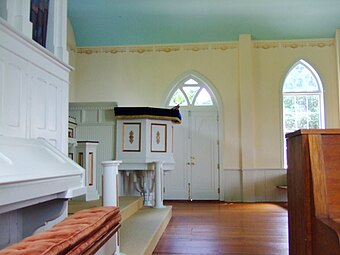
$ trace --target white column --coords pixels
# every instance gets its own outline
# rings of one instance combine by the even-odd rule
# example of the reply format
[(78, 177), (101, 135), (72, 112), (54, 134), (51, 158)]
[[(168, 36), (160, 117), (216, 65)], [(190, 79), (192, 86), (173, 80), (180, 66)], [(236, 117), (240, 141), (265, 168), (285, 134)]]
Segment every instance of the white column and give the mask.
[(104, 161), (102, 162), (103, 168), (103, 206), (119, 206), (118, 199), (118, 177), (117, 179), (118, 173), (118, 168), (119, 164), (123, 161)]
[(67, 64), (69, 59), (68, 55), (67, 46), (67, 0), (50, 0), (49, 7), (48, 27), (47, 32), (47, 37), (46, 48), (50, 51), (61, 60)]
[[(123, 161), (104, 161), (102, 162), (103, 168), (103, 185), (102, 183), (103, 189), (103, 206), (119, 206), (118, 199), (118, 168), (119, 164)], [(120, 252), (120, 246), (119, 248), (120, 242), (119, 237), (120, 235), (119, 230), (116, 235), (116, 243), (117, 245), (115, 255), (123, 255), (125, 254)]]
[(16, 30), (21, 32), (25, 35), (30, 38), (32, 38), (32, 24), (30, 21), (30, 0), (8, 0), (6, 1), (7, 7), (6, 19), (9, 24), (13, 26)]
[(248, 34), (239, 35), (239, 69), (240, 115), (240, 131), (241, 153), (242, 183), (243, 195), (243, 201), (247, 202), (251, 202), (255, 201), (255, 186), (252, 180), (247, 179), (248, 175), (254, 173), (249, 171), (245, 172), (245, 169), (254, 169), (254, 139), (255, 135), (253, 126), (255, 117), (254, 108), (254, 79), (253, 52), (253, 47), (251, 37), (252, 36)]
[(163, 201), (163, 162), (155, 162), (155, 194), (155, 208), (164, 208)]

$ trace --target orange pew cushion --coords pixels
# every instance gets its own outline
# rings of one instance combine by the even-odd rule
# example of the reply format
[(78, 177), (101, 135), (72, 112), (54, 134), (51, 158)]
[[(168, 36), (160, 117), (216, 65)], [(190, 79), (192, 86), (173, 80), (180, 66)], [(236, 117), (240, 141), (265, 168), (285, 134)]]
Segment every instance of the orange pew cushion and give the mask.
[(6, 248), (0, 251), (0, 255), (14, 255), (18, 254), (23, 255), (33, 255), (37, 254), (46, 255), (82, 254), (94, 244), (102, 238), (115, 227), (116, 232), (120, 226), (120, 222), (121, 218), (119, 208), (115, 207), (96, 207), (94, 208), (86, 209), (78, 212), (66, 218), (61, 222), (57, 224), (50, 229), (44, 232), (35, 234), (26, 238), (21, 241)]

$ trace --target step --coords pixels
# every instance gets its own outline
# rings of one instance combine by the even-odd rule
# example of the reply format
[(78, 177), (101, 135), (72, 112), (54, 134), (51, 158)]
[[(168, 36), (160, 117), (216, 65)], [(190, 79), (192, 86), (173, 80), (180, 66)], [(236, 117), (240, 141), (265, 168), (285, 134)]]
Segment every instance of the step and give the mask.
[[(121, 211), (126, 211), (126, 213), (130, 213), (132, 214), (139, 210), (139, 209), (143, 207), (143, 197), (137, 196), (121, 196), (117, 199), (119, 199), (119, 207)], [(87, 201), (78, 199), (73, 199), (69, 200), (68, 205), (68, 213), (71, 214), (84, 209), (88, 209), (94, 207), (103, 206), (103, 201), (101, 197), (100, 199), (91, 201)]]
[[(143, 198), (138, 196), (123, 196), (119, 198), (119, 206), (121, 211), (122, 221), (122, 226), (120, 229), (120, 248), (121, 252), (127, 255), (151, 255), (170, 220), (172, 215), (172, 210), (171, 205), (161, 209), (157, 209), (150, 207), (143, 207)], [(77, 211), (94, 207), (102, 206), (102, 199), (92, 201), (69, 200), (69, 214), (73, 214)]]
[(137, 211), (143, 207), (143, 197), (137, 196), (122, 196), (120, 197), (119, 198), (119, 206), (121, 211), (122, 221), (123, 222), (127, 219), (132, 215), (136, 213)]
[(100, 199), (91, 201), (87, 201), (71, 199), (68, 203), (68, 214), (72, 214), (78, 211), (85, 209), (87, 209), (95, 207), (102, 206), (102, 200)]
[(123, 222), (120, 231), (120, 249), (122, 253), (129, 255), (151, 255), (170, 220), (172, 215), (172, 206), (167, 206), (164, 208), (158, 209), (150, 207), (144, 207), (139, 210)]
[[(119, 197), (119, 206), (121, 211), (122, 221), (123, 221), (128, 218), (136, 212), (141, 208), (143, 207), (143, 197), (137, 196), (123, 196)], [(68, 206), (68, 213), (71, 214), (83, 209), (88, 209), (94, 207), (102, 206), (102, 199), (100, 199), (91, 201), (73, 200), (73, 199), (69, 201)]]

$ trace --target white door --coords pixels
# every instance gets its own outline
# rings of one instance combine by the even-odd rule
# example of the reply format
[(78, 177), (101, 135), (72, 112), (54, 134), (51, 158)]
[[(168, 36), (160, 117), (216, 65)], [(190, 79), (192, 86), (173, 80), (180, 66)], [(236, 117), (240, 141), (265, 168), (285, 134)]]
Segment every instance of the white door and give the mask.
[(181, 110), (182, 116), (182, 124), (174, 126), (174, 157), (176, 162), (174, 170), (166, 172), (164, 178), (164, 198), (166, 199), (219, 200), (218, 142), (218, 122), (217, 111), (213, 109), (202, 111), (189, 111)]

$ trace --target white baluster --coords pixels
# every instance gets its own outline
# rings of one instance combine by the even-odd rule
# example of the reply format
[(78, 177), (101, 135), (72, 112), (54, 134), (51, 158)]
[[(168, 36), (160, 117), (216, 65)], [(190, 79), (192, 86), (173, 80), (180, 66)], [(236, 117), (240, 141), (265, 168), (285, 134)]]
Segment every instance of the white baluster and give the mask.
[(156, 182), (155, 195), (155, 208), (164, 208), (163, 201), (163, 162), (155, 162), (155, 178)]
[[(119, 206), (118, 199), (118, 168), (119, 164), (123, 161), (105, 161), (101, 163), (103, 166), (103, 206)], [(117, 245), (115, 255), (123, 255), (125, 254), (120, 252), (119, 242), (120, 244), (119, 236), (120, 234), (118, 230), (116, 237), (116, 241)]]

